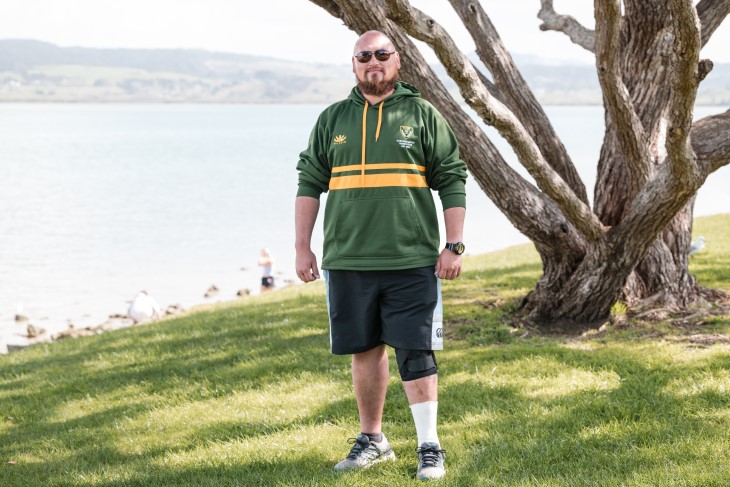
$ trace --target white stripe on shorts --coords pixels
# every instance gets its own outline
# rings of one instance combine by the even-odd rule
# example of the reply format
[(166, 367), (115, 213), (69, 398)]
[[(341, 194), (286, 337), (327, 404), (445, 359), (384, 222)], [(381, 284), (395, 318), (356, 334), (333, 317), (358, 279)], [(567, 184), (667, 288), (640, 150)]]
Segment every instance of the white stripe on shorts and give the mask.
[(432, 322), (431, 350), (443, 350), (443, 307), (441, 289), (441, 280), (437, 277), (437, 302), (434, 310)]
[(326, 301), (328, 316), (329, 328), (330, 350), (331, 353), (333, 349), (332, 344), (332, 330), (330, 314), (330, 304), (329, 295), (330, 297), (329, 288), (329, 274), (328, 270), (322, 270), (325, 282), (326, 294)]

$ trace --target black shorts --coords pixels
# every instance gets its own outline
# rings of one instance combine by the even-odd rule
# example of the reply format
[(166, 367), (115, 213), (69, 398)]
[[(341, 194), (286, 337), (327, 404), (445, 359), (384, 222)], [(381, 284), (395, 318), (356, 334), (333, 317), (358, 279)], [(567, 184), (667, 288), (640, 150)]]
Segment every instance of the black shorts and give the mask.
[(335, 354), (350, 354), (364, 352), (384, 343), (395, 348), (411, 350), (439, 350), (443, 349), (442, 332), (442, 310), (440, 282), (434, 274), (435, 266), (389, 271), (362, 271), (334, 270), (324, 271), (330, 327), (331, 352)]
[(261, 282), (261, 286), (268, 288), (270, 288), (274, 286), (274, 280), (273, 276), (269, 276), (267, 277), (262, 277)]

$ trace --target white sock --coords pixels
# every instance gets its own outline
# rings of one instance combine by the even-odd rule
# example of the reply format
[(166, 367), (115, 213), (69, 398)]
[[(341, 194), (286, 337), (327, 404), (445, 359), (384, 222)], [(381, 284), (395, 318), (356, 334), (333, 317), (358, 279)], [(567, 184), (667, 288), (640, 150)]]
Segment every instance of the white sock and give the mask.
[(414, 404), (410, 406), (416, 427), (419, 447), (425, 442), (434, 442), (440, 445), (437, 433), (437, 417), (438, 401), (430, 401)]

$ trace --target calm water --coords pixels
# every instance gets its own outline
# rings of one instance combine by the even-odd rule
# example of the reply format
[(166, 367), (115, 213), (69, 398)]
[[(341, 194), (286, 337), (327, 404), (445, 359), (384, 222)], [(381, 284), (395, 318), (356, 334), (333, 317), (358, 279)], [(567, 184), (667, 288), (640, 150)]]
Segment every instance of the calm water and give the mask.
[[(275, 273), (280, 281), (293, 278), (293, 202), (296, 186), (295, 164), (322, 106), (242, 105), (19, 105), (0, 105), (0, 335), (19, 332), (12, 320), (19, 309), (35, 324), (50, 329), (65, 328), (68, 319), (78, 326), (102, 323), (110, 313), (125, 313), (131, 297), (144, 288), (164, 306), (180, 302), (185, 307), (206, 301), (202, 296), (212, 283), (221, 289), (218, 299), (232, 299), (240, 288), (258, 289), (259, 271), (256, 264), (260, 248), (269, 247), (277, 261)], [(601, 107), (552, 107), (547, 111), (588, 185), (592, 188), (604, 122)], [(465, 238), (470, 253), (484, 252), (526, 241), (470, 180)], [(730, 212), (730, 200), (722, 194), (730, 184), (730, 169), (724, 168), (711, 176), (697, 198), (696, 215)], [(315, 252), (321, 257), (321, 222), (315, 230)], [(700, 107), (697, 116), (720, 112), (720, 108)], [(507, 145), (498, 139), (498, 146), (508, 153)]]

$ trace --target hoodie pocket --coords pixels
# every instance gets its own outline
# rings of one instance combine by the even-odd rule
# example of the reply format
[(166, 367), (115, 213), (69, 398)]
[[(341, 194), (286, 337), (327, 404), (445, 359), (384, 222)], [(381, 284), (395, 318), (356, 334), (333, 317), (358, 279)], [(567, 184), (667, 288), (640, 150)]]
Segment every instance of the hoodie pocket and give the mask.
[(422, 234), (413, 200), (409, 197), (388, 197), (382, 198), (344, 200), (341, 204), (337, 216), (335, 234), (338, 254), (343, 257), (356, 258), (394, 258), (418, 255)]

